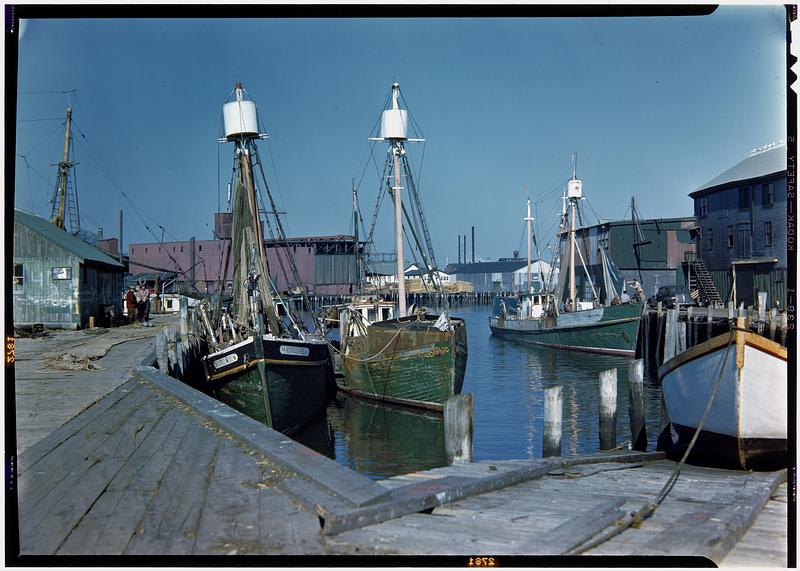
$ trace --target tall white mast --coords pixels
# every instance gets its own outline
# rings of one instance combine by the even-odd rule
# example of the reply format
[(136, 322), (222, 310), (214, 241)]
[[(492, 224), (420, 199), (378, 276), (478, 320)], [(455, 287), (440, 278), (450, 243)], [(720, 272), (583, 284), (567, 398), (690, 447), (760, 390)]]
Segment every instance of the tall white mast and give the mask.
[(391, 87), (392, 91), (392, 103), (391, 108), (383, 111), (381, 119), (381, 130), (379, 139), (390, 142), (390, 150), (393, 162), (393, 184), (392, 188), (395, 210), (395, 242), (397, 262), (396, 268), (398, 287), (398, 309), (400, 318), (406, 315), (406, 300), (404, 274), (404, 258), (403, 243), (401, 166), (402, 156), (405, 152), (403, 143), (408, 140), (407, 133), (408, 118), (407, 111), (399, 108), (399, 83), (393, 83)]
[(570, 287), (569, 302), (573, 305), (573, 310), (577, 309), (575, 274), (575, 221), (577, 201), (582, 197), (582, 181), (576, 177), (577, 167), (577, 154), (573, 152), (573, 177), (568, 181), (567, 188), (567, 197), (570, 202), (569, 265), (569, 281)]
[(532, 246), (531, 239), (531, 224), (533, 220), (531, 216), (531, 204), (529, 196), (527, 199), (527, 214), (524, 220), (527, 222), (527, 282), (528, 294), (532, 293), (532, 276), (531, 265), (532, 257), (531, 250)]

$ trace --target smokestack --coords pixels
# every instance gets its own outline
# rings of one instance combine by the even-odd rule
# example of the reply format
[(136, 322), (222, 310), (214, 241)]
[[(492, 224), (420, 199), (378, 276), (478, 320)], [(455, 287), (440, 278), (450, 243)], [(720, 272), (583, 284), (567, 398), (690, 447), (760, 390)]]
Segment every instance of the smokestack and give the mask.
[(103, 240), (103, 228), (101, 227), (99, 227), (97, 233), (98, 240)]
[(472, 237), (472, 263), (475, 263), (475, 230), (474, 226), (471, 227)]
[(122, 260), (124, 251), (123, 246), (123, 211), (121, 208), (119, 211), (119, 245), (120, 261)]
[(458, 238), (458, 262), (460, 265), (461, 261), (461, 236), (459, 233)]

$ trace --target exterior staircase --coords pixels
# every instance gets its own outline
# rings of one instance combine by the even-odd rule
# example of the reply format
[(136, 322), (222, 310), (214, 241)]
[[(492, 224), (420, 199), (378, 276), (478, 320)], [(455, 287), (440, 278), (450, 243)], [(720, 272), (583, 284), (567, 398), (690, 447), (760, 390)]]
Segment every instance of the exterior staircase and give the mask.
[(694, 256), (687, 256), (687, 261), (689, 268), (689, 287), (692, 297), (695, 298), (695, 291), (699, 297), (704, 297), (709, 305), (722, 305), (723, 301), (710, 275), (707, 270), (703, 260), (699, 259)]

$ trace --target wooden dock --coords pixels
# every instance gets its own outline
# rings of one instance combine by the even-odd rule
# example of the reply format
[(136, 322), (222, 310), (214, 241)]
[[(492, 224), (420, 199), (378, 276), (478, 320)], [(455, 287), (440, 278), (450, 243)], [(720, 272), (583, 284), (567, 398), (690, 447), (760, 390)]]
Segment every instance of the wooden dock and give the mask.
[(148, 365), (154, 361), (155, 333), (176, 322), (175, 316), (158, 316), (155, 327), (56, 333), (46, 339), (18, 339), (15, 383), (18, 456), (10, 456), (10, 489), (19, 501), (8, 510), (19, 518), (18, 546), (10, 543), (6, 552), (25, 557), (72, 555), (447, 555), (468, 558), (575, 554), (659, 556), (699, 556), (724, 565), (787, 566), (793, 557), (788, 548), (786, 472), (750, 473), (683, 466), (680, 478), (652, 516), (610, 537), (632, 513), (651, 502), (677, 466), (660, 453), (610, 452), (583, 457), (465, 463), (374, 482), (306, 448)]
[[(26, 449), (16, 462), (19, 521), (19, 553), (24, 556), (121, 554), (176, 555), (236, 554), (241, 555), (404, 555), (454, 555), (459, 556), (558, 555), (574, 552), (617, 526), (618, 519), (650, 502), (676, 466), (660, 453), (616, 452), (580, 457), (461, 464), (374, 482), (268, 428), (150, 367), (138, 367), (133, 377), (43, 439)], [(585, 552), (590, 555), (696, 555), (723, 562), (786, 479), (786, 472), (748, 473), (685, 466), (673, 489), (652, 517)]]

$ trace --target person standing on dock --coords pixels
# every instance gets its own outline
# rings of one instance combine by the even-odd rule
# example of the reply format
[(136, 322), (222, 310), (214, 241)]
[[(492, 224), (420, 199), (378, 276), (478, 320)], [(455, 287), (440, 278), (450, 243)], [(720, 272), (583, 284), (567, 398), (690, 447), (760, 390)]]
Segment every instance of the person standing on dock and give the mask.
[(128, 288), (125, 297), (126, 305), (128, 321), (129, 324), (133, 324), (136, 320), (138, 311), (137, 306), (137, 302), (136, 295), (133, 290), (132, 286)]
[(149, 297), (149, 290), (144, 282), (138, 282), (136, 290), (135, 297), (138, 310), (138, 320), (142, 322), (148, 321), (149, 317), (150, 302)]

